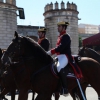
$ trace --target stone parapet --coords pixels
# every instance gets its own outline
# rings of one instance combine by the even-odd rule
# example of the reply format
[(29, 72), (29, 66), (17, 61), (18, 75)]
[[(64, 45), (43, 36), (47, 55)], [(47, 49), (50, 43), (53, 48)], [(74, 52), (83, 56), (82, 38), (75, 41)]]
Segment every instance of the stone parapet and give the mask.
[[(45, 6), (45, 10), (43, 16), (44, 14), (45, 27), (48, 29), (47, 36), (50, 41), (51, 45), (50, 44), (50, 48), (52, 48), (56, 46), (57, 37), (59, 33), (58, 32), (57, 27), (57, 23), (60, 21), (68, 21), (70, 24), (67, 29), (68, 34), (71, 36), (72, 41), (71, 45), (72, 51), (73, 54), (77, 54), (78, 52), (78, 44), (79, 46), (78, 41), (78, 18), (79, 20), (78, 15), (78, 13), (76, 4), (67, 2), (67, 6), (65, 9), (65, 3), (63, 2), (61, 2), (61, 9), (59, 9), (58, 2), (56, 2), (54, 6), (55, 6), (55, 8), (51, 8), (49, 7), (54, 7), (49, 5), (51, 4), (48, 4)], [(51, 2), (52, 6), (53, 4)]]

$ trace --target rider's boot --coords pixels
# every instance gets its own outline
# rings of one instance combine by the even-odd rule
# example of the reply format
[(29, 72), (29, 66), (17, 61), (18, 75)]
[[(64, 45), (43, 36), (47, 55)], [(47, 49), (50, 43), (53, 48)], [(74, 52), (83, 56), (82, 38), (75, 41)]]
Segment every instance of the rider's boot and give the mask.
[(59, 72), (59, 74), (61, 81), (63, 87), (62, 88), (60, 94), (66, 96), (68, 95), (68, 87), (67, 83), (66, 76), (64, 69), (60, 69), (62, 70)]

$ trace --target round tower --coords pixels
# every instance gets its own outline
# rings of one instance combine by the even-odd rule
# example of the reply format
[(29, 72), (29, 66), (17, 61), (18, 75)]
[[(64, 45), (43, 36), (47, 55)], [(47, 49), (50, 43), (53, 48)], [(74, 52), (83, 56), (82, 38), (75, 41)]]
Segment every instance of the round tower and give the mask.
[(17, 21), (16, 12), (17, 8), (16, 5), (16, 0), (0, 0), (0, 48), (2, 49), (6, 49), (14, 36), (14, 33), (17, 29)]
[[(67, 33), (71, 36), (72, 41), (71, 44), (72, 54), (77, 54), (78, 52), (78, 48), (79, 44), (78, 39), (78, 13), (76, 4), (72, 3), (74, 2), (70, 3), (68, 2), (65, 4), (63, 1), (59, 4), (58, 4), (57, 0), (55, 4), (54, 4), (51, 2), (51, 4), (50, 4), (48, 4), (45, 6), (45, 10), (43, 16), (44, 14), (45, 20), (44, 18), (45, 26), (47, 29), (47, 36), (50, 41), (51, 45), (50, 45), (51, 47), (49, 48), (52, 48), (56, 46), (57, 36), (58, 36), (57, 23), (60, 21), (68, 21), (70, 24), (67, 29)], [(51, 5), (52, 3), (52, 5), (53, 5), (51, 10)], [(60, 9), (59, 7), (60, 4)], [(66, 4), (66, 7), (65, 6)]]

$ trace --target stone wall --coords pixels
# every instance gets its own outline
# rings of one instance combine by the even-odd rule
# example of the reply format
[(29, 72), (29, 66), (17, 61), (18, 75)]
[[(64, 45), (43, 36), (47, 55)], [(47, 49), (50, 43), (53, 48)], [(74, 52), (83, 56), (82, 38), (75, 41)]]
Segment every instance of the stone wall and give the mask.
[[(37, 35), (39, 27), (40, 26), (29, 26), (31, 25), (27, 26), (23, 25), (19, 25), (17, 26), (17, 30), (19, 34), (20, 35), (27, 36), (33, 38), (36, 42), (38, 39), (38, 33)], [(40, 27), (43, 28), (43, 26)]]
[[(78, 52), (78, 44), (79, 46), (78, 37), (78, 18), (79, 20), (78, 15), (78, 13), (76, 4), (67, 2), (66, 6), (67, 5), (65, 8), (65, 4), (62, 0), (61, 4), (59, 4), (56, 2), (53, 6), (53, 3), (49, 4), (48, 3), (45, 7), (44, 15), (43, 13), (45, 20), (44, 18), (45, 23), (45, 27), (48, 29), (47, 36), (49, 38), (51, 45), (50, 49), (51, 48), (52, 48), (56, 46), (56, 43), (58, 34), (57, 27), (57, 23), (60, 21), (67, 21), (71, 24), (68, 26), (67, 32), (71, 37), (72, 41), (71, 46), (72, 50), (72, 54), (77, 54)], [(57, 6), (59, 5), (62, 7)]]
[(17, 24), (16, 11), (17, 7), (13, 5), (5, 4), (7, 3), (1, 3), (0, 1), (0, 7), (1, 5), (0, 10), (0, 48), (5, 49), (7, 48), (12, 39), (14, 35), (14, 33), (17, 29)]

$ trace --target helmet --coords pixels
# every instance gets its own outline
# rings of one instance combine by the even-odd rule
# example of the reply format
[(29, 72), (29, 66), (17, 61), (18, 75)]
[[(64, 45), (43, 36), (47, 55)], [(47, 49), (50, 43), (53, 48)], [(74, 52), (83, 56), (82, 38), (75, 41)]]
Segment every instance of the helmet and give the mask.
[(62, 22), (58, 22), (57, 25), (64, 25), (68, 26), (69, 24), (69, 22), (65, 22), (63, 20)]
[(42, 29), (38, 29), (38, 32), (46, 32), (47, 29), (45, 28), (40, 28)]

